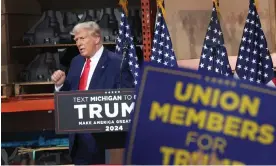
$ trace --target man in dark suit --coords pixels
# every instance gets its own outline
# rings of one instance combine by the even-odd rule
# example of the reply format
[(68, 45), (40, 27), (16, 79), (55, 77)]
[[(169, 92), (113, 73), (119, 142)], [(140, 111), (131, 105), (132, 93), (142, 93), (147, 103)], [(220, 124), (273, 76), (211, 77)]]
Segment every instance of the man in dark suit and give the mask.
[[(99, 25), (96, 23), (91, 21), (77, 24), (73, 29), (71, 33), (74, 37), (74, 39), (79, 50), (80, 54), (73, 58), (67, 75), (66, 77), (64, 72), (60, 70), (55, 71), (52, 76), (52, 80), (55, 84), (56, 91), (69, 91), (80, 90), (103, 89), (130, 88), (134, 88), (133, 77), (126, 65), (121, 68), (122, 56), (109, 51), (103, 47), (103, 42)], [(85, 134), (69, 134), (69, 151), (74, 164), (80, 165), (93, 164), (105, 164), (105, 149), (99, 149), (93, 136), (89, 133)]]

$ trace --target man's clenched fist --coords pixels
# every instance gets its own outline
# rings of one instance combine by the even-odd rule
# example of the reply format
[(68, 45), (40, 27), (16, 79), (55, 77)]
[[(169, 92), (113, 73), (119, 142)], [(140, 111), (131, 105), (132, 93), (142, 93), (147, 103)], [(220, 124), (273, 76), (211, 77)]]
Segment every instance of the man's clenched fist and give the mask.
[(51, 77), (52, 81), (54, 82), (56, 86), (59, 86), (63, 84), (65, 80), (66, 76), (65, 77), (65, 72), (61, 71), (62, 70), (58, 70), (54, 72)]

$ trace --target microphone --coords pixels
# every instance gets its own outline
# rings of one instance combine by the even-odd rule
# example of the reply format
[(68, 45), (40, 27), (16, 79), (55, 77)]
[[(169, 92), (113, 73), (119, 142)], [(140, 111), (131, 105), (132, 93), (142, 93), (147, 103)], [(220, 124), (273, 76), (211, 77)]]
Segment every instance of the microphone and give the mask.
[(125, 60), (125, 57), (127, 48), (127, 44), (124, 44), (123, 51), (122, 60), (120, 66), (120, 72), (119, 85), (119, 89), (121, 89), (122, 76), (123, 64)]

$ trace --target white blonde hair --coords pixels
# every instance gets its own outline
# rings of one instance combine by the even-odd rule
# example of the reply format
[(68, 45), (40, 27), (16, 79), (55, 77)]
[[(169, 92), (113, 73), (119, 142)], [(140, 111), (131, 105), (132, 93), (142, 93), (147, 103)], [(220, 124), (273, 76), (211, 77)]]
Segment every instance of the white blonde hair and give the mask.
[(89, 22), (84, 22), (76, 24), (73, 29), (70, 33), (71, 35), (75, 35), (79, 30), (83, 29), (87, 29), (90, 33), (90, 34), (94, 36), (99, 36), (99, 37), (103, 36), (101, 34), (101, 29), (100, 27), (96, 22), (92, 21), (87, 21)]

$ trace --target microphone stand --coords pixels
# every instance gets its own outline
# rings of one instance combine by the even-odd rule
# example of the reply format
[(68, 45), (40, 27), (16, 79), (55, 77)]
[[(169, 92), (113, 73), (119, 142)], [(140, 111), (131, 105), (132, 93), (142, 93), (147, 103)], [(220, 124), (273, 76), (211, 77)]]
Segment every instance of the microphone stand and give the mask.
[(127, 44), (124, 43), (123, 51), (122, 60), (120, 66), (120, 72), (119, 85), (119, 89), (121, 89), (122, 76), (123, 64), (125, 60), (125, 57), (127, 48)]

